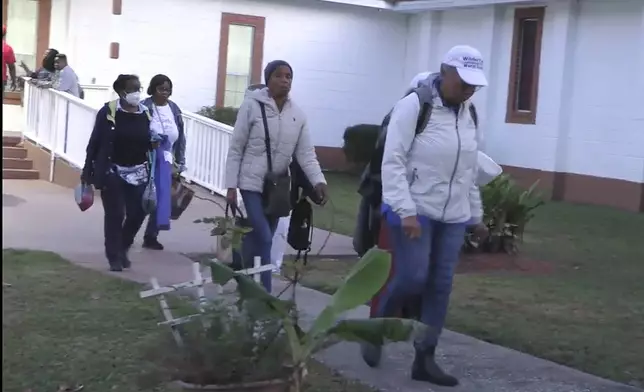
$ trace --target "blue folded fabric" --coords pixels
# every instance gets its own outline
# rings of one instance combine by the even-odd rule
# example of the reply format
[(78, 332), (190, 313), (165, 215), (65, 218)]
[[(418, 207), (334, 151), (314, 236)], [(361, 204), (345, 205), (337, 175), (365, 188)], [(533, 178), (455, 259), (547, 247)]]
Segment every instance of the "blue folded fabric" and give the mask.
[[(401, 226), (402, 220), (400, 216), (396, 213), (393, 210), (388, 204), (384, 203), (381, 206), (381, 212), (383, 217), (384, 217), (387, 224), (392, 227)], [(428, 216), (417, 215), (417, 218), (421, 226), (426, 226), (430, 225), (431, 220)]]

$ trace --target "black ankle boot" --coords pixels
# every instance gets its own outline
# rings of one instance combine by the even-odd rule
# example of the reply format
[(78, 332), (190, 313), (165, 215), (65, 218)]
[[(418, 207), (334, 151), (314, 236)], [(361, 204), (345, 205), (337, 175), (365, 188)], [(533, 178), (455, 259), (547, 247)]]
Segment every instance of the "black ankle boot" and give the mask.
[(164, 246), (160, 243), (156, 237), (144, 237), (143, 245), (143, 249), (144, 248), (155, 250), (163, 250)]
[(115, 272), (121, 272), (123, 271), (123, 267), (120, 260), (115, 260), (117, 261), (109, 261), (110, 271)]
[(131, 268), (131, 262), (128, 256), (128, 253), (129, 249), (126, 249), (122, 251), (119, 256), (119, 260), (122, 267), (123, 268), (127, 269)]
[(378, 366), (380, 362), (382, 353), (382, 346), (374, 345), (370, 343), (364, 342), (361, 345), (361, 353), (363, 359), (367, 365), (373, 368)]
[(420, 350), (416, 349), (416, 353), (412, 368), (411, 376), (413, 380), (428, 382), (439, 386), (452, 387), (459, 385), (458, 379), (445, 373), (438, 365), (435, 361), (435, 346), (427, 350)]

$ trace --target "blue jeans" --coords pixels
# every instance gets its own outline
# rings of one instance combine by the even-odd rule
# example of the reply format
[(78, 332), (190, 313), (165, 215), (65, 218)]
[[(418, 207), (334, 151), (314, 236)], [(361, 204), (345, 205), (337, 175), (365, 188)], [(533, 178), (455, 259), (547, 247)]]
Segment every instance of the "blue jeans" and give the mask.
[(385, 287), (377, 311), (377, 317), (394, 317), (405, 301), (414, 296), (421, 295), (422, 300), (421, 311), (421, 321), (430, 327), (429, 333), (421, 339), (414, 342), (417, 349), (424, 350), (436, 346), (445, 323), (453, 279), (466, 229), (466, 223), (451, 224), (420, 218), (422, 232), (419, 238), (411, 239), (403, 232), (400, 224), (388, 224), (391, 238), (391, 246), (395, 263), (393, 276)]
[[(253, 264), (254, 256), (260, 256), (262, 265), (271, 265), (271, 255), (272, 241), (279, 219), (267, 217), (264, 213), (261, 193), (257, 192), (241, 190), (240, 193), (246, 209), (248, 223), (252, 229), (244, 238), (242, 244), (242, 255), (245, 266)], [(270, 271), (261, 273), (261, 283), (270, 294), (272, 289), (272, 273)]]

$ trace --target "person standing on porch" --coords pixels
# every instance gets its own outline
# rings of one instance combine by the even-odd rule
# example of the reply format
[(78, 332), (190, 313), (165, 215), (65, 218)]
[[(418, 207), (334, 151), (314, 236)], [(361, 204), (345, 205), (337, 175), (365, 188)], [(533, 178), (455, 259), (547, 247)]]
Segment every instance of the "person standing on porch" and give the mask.
[[(441, 369), (435, 359), (437, 344), (446, 319), (453, 278), (468, 225), (474, 227), (476, 236), (480, 238), (487, 236), (487, 228), (482, 222), (482, 210), (480, 193), (476, 183), (479, 137), (470, 99), (477, 90), (487, 84), (480, 52), (469, 46), (455, 46), (444, 56), (439, 73), (431, 75), (423, 82), (431, 91), (432, 100), (431, 121), (419, 134), (415, 132), (421, 110), (418, 94), (412, 93), (401, 99), (394, 107), (388, 127), (382, 163), (382, 178), (383, 220), (390, 236), (395, 264), (392, 277), (385, 287), (376, 310), (377, 317), (395, 317), (397, 312), (410, 297), (421, 296), (421, 321), (430, 327), (427, 335), (414, 342), (415, 356), (411, 372), (412, 379), (442, 386), (457, 386), (458, 380)], [(368, 364), (376, 366), (380, 355), (380, 348), (363, 343), (363, 357)]]
[(55, 58), (59, 53), (56, 49), (50, 48), (45, 51), (43, 55), (41, 67), (32, 72), (25, 63), (21, 62), (20, 66), (22, 67), (28, 77), (32, 78), (31, 83), (36, 84), (39, 86), (47, 87), (52, 80), (56, 71), (55, 66)]
[(4, 95), (8, 79), (11, 78), (11, 83), (10, 87), (11, 91), (15, 90), (17, 86), (16, 71), (15, 65), (16, 61), (15, 54), (12, 47), (6, 43), (6, 26), (3, 26), (2, 34), (2, 51), (3, 85), (3, 92), (2, 96), (4, 100)]
[(55, 67), (57, 75), (53, 84), (54, 89), (68, 93), (80, 99), (80, 87), (78, 77), (73, 69), (68, 64), (66, 55), (59, 53), (55, 58)]
[[(267, 87), (250, 92), (242, 104), (237, 116), (227, 158), (225, 180), (227, 190), (227, 203), (237, 204), (237, 189), (239, 189), (252, 231), (244, 237), (241, 254), (252, 257), (260, 256), (262, 265), (271, 265), (272, 240), (279, 218), (287, 216), (290, 209), (290, 178), (288, 181), (288, 167), (295, 156), (307, 177), (323, 200), (327, 199), (326, 181), (319, 165), (306, 123), (306, 118), (303, 112), (289, 96), (292, 84), (293, 70), (287, 62), (280, 60), (269, 62), (264, 71), (264, 76)], [(260, 275), (262, 284), (270, 294), (272, 287), (272, 277), (270, 272), (265, 272)], [(271, 207), (279, 207), (280, 213), (276, 216), (270, 212)], [(278, 193), (281, 197), (278, 204), (272, 197)], [(289, 189), (282, 189), (283, 185)]]
[(101, 198), (104, 210), (104, 220), (105, 252), (111, 271), (121, 271), (132, 266), (127, 254), (145, 218), (146, 214), (143, 205), (143, 196), (150, 178), (149, 167), (149, 153), (159, 146), (159, 138), (150, 128), (150, 117), (147, 107), (141, 104), (141, 84), (137, 75), (119, 75), (112, 87), (119, 97), (116, 101), (108, 102), (98, 111), (94, 127), (87, 146), (85, 163), (81, 175), (81, 181), (85, 184), (90, 184), (101, 191)]
[(185, 156), (186, 140), (182, 113), (178, 105), (170, 99), (173, 88), (172, 80), (166, 75), (158, 74), (151, 79), (147, 91), (149, 97), (142, 102), (152, 114), (151, 129), (161, 137), (160, 145), (157, 149), (155, 181), (157, 190), (157, 210), (149, 215), (144, 237), (143, 247), (148, 249), (163, 250), (163, 246), (158, 240), (159, 230), (170, 230), (171, 196), (170, 191), (172, 187), (173, 177), (179, 176), (185, 169)]

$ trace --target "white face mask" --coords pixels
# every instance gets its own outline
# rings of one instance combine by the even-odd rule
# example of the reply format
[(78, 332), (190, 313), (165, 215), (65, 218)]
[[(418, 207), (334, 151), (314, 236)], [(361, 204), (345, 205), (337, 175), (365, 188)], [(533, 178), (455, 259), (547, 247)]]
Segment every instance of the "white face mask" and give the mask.
[(126, 94), (124, 98), (127, 103), (133, 106), (138, 106), (141, 100), (141, 96), (140, 92), (136, 91), (138, 92), (134, 92)]

